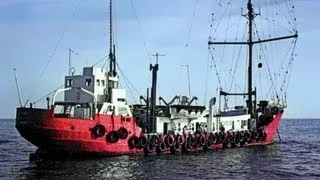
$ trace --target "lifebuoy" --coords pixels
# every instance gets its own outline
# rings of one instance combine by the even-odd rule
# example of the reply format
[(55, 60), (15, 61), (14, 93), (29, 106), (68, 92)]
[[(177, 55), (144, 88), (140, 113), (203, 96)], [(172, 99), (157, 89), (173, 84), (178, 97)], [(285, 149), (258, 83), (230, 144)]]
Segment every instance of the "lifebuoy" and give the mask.
[(119, 138), (122, 139), (126, 139), (128, 136), (128, 130), (126, 128), (122, 127), (118, 130)]
[(113, 131), (109, 132), (106, 136), (107, 143), (108, 142), (115, 143), (119, 141), (119, 135), (117, 131)]
[(91, 130), (92, 135), (96, 137), (101, 137), (105, 135), (106, 131), (105, 127), (103, 125), (99, 124), (98, 124), (94, 126)]

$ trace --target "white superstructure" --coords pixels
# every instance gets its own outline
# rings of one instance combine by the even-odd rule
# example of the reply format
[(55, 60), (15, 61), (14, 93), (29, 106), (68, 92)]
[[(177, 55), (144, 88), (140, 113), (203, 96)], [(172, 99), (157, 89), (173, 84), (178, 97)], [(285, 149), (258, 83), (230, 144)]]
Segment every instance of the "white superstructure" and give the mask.
[[(98, 104), (106, 100), (107, 92), (107, 72), (103, 69), (99, 67), (84, 67), (83, 69), (83, 73), (82, 75), (78, 75), (66, 76), (65, 79), (65, 88), (69, 88), (70, 86), (71, 90), (65, 91), (64, 96), (64, 101), (67, 102), (91, 103), (93, 103), (95, 99)], [(94, 97), (83, 91), (79, 88), (82, 88), (89, 91), (93, 93)]]

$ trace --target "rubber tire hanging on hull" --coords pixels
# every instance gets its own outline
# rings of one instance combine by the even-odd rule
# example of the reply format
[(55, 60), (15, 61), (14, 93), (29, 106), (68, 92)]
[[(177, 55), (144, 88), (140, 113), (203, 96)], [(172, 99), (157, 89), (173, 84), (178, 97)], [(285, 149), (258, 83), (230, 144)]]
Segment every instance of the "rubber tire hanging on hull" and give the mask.
[(191, 148), (189, 143), (187, 142), (189, 141), (185, 141), (182, 145), (181, 150), (183, 153), (187, 153), (190, 152)]
[(170, 147), (173, 146), (174, 142), (174, 138), (170, 135), (167, 135), (164, 139), (164, 141), (166, 145), (166, 147)]
[(119, 138), (122, 139), (126, 139), (128, 136), (128, 130), (126, 128), (122, 127), (118, 130)]
[(128, 144), (131, 149), (132, 149), (139, 146), (139, 138), (135, 135), (134, 135), (130, 137), (128, 141)]
[(115, 143), (119, 141), (119, 135), (117, 131), (113, 131), (109, 132), (106, 136), (106, 141), (111, 143)]
[(139, 137), (139, 144), (137, 148), (139, 149), (144, 148), (148, 143), (149, 145), (147, 138), (146, 137), (142, 135), (142, 136)]
[(101, 137), (105, 135), (106, 131), (105, 127), (103, 125), (99, 124), (98, 124), (94, 126), (91, 130), (92, 135), (95, 137)]

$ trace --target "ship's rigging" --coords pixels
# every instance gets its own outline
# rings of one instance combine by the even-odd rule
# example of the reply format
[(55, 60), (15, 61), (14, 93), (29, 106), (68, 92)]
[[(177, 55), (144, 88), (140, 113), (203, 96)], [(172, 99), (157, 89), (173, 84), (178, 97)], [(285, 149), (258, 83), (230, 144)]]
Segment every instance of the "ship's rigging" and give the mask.
[[(296, 29), (294, 6), (290, 6), (288, 1), (284, 2), (281, 5), (277, 0), (266, 2), (261, 9), (262, 3), (258, 1), (248, 0), (246, 6), (243, 2), (241, 5), (246, 7), (247, 13), (241, 8), (242, 15), (247, 19), (245, 26), (240, 26), (240, 21), (233, 17), (238, 12), (233, 10), (234, 7), (239, 7), (239, 4), (233, 5), (233, 2), (229, 1), (227, 2), (219, 0), (217, 3), (216, 13), (212, 13), (212, 23), (210, 27), (212, 33), (209, 39), (209, 53), (211, 56), (215, 73), (218, 79), (219, 89), (226, 95), (239, 95), (247, 97), (247, 104), (248, 110), (252, 118), (254, 115), (254, 103), (253, 97), (256, 97), (256, 92), (254, 89), (258, 81), (260, 85), (259, 89), (269, 89), (269, 93), (273, 90), (273, 96), (276, 101), (280, 102), (281, 97), (284, 104), (289, 80), (293, 60), (295, 56), (294, 52), (298, 33)], [(273, 67), (271, 67), (270, 59), (278, 61), (279, 57), (273, 51), (271, 59), (267, 54), (272, 50), (276, 52), (277, 48), (267, 48), (273, 42), (286, 39), (292, 39), (290, 47), (277, 66), (273, 62)], [(225, 92), (231, 91), (234, 86), (235, 82), (239, 82), (239, 76), (236, 75), (239, 64), (246, 68), (245, 78), (246, 80), (242, 87), (247, 86), (243, 92), (233, 93)], [(270, 25), (263, 24), (263, 20), (267, 22), (271, 20), (272, 28), (276, 27), (275, 17), (279, 17), (279, 14), (286, 18), (287, 23), (281, 23), (283, 27), (288, 24), (289, 28), (284, 28), (289, 35), (283, 36), (283, 32), (276, 34), (272, 31)], [(267, 76), (270, 83), (261, 82), (261, 68), (267, 70)], [(275, 12), (269, 13), (268, 6), (286, 7), (277, 9), (282, 13)], [(236, 37), (230, 40), (230, 31), (234, 30), (235, 23), (238, 27), (236, 33)], [(240, 55), (246, 56), (247, 62), (245, 66), (240, 62), (246, 60), (240, 57)], [(283, 78), (280, 88), (278, 87), (279, 75)], [(284, 15), (283, 9), (290, 10), (288, 15)], [(244, 48), (237, 45), (246, 45), (248, 50), (244, 52)], [(269, 20), (265, 15), (275, 14)], [(261, 29), (268, 29), (267, 36)], [(221, 34), (224, 34), (225, 40), (220, 40)], [(258, 72), (260, 79), (252, 74)], [(285, 71), (282, 76), (276, 71)], [(226, 64), (231, 65), (231, 67), (223, 68)], [(222, 45), (219, 52), (217, 45)], [(227, 76), (228, 81), (221, 78)], [(241, 36), (240, 28), (244, 29)], [(231, 63), (228, 64), (228, 59), (231, 58)], [(228, 54), (226, 52), (233, 52), (232, 55)], [(223, 16), (218, 16), (220, 11)], [(228, 14), (228, 18), (222, 18)], [(261, 99), (261, 91), (258, 92)], [(226, 46), (231, 45), (232, 49)], [(236, 57), (236, 50), (239, 51)], [(259, 68), (254, 69), (255, 65)], [(262, 25), (258, 27), (259, 22)], [(227, 24), (223, 27), (221, 24)], [(279, 92), (282, 93), (280, 97)], [(259, 8), (254, 8), (254, 6)], [(220, 22), (225, 21), (225, 23)]]

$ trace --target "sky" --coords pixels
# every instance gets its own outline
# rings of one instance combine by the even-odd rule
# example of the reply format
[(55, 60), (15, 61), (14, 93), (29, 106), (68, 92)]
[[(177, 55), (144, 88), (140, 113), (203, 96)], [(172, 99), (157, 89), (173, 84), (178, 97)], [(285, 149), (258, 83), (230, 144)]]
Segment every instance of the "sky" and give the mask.
[[(14, 77), (13, 68), (16, 68), (23, 101), (35, 101), (63, 84), (64, 77), (68, 72), (68, 49), (70, 48), (79, 54), (72, 54), (72, 65), (76, 70), (76, 74), (82, 73), (82, 67), (92, 65), (108, 54), (109, 45), (108, 30), (108, 5), (106, 0), (14, 0), (1, 0), (0, 5), (0, 79), (1, 83), (0, 94), (0, 118), (14, 118), (19, 102), (17, 90)], [(144, 95), (147, 87), (151, 87), (151, 74), (149, 70), (149, 62), (155, 63), (153, 54), (158, 53), (166, 55), (159, 58), (160, 67), (158, 75), (158, 94), (168, 100), (178, 94), (188, 95), (188, 87), (187, 70), (181, 66), (188, 63), (190, 72), (191, 95), (199, 97), (199, 103), (203, 104), (205, 96), (205, 84), (208, 54), (208, 49), (207, 45), (212, 6), (211, 0), (152, 0), (118, 0), (114, 2), (115, 18), (115, 34), (116, 52), (119, 64), (122, 70), (134, 86), (133, 97), (128, 90), (127, 95), (130, 101), (138, 100), (139, 95), (136, 91)], [(320, 42), (320, 10), (320, 0), (294, 0), (299, 36), (297, 47), (297, 56), (294, 62), (288, 94), (288, 107), (284, 117), (293, 118), (313, 118), (320, 117), (318, 105), (320, 86), (318, 82), (320, 62), (318, 58), (318, 42)], [(211, 78), (209, 82), (209, 89), (207, 93), (210, 97), (215, 95), (216, 78)], [(37, 107), (43, 106), (44, 99), (41, 103), (37, 103)], [(122, 85), (127, 88), (123, 80)]]

